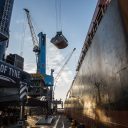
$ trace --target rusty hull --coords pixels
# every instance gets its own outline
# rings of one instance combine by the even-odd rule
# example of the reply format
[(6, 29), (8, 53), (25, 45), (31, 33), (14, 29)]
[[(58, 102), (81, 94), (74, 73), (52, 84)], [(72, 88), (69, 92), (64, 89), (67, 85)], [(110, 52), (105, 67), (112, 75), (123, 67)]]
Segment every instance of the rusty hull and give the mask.
[[(112, 0), (109, 5), (92, 39), (87, 51), (84, 56), (82, 62), (74, 80), (68, 97), (65, 102), (65, 112), (66, 114), (79, 122), (84, 123), (88, 128), (92, 128), (94, 126), (98, 128), (105, 127), (112, 128), (128, 128), (128, 118), (127, 120), (128, 114), (128, 0)], [(88, 43), (85, 41), (84, 45)]]

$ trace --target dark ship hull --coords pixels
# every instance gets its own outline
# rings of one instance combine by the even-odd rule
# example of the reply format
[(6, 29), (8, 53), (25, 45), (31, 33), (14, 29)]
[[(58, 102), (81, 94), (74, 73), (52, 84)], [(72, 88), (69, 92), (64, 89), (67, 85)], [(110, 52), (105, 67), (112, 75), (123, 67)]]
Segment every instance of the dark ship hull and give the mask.
[[(100, 128), (104, 127), (115, 128), (124, 128), (128, 127), (128, 118), (127, 120), (128, 114), (128, 10), (127, 12), (128, 6), (128, 0), (112, 0), (107, 6), (106, 10), (104, 12), (105, 4), (101, 3), (97, 5), (98, 11), (96, 10), (93, 19), (93, 25), (91, 24), (89, 32), (82, 50), (81, 55), (77, 69), (77, 74), (67, 95), (68, 95), (65, 104), (65, 111), (66, 115), (74, 119), (83, 124), (89, 128), (96, 127)], [(100, 16), (100, 6), (101, 8), (101, 18)]]
[(15, 66), (2, 61), (0, 61), (0, 107), (3, 105), (1, 104), (6, 105), (4, 104), (9, 105), (9, 101), (10, 102), (12, 103), (13, 106), (13, 103), (12, 102), (14, 102), (14, 104), (17, 104), (16, 102), (19, 102), (20, 98), (19, 100), (19, 94), (20, 82), (24, 80), (27, 80), (28, 85), (31, 83), (29, 82), (31, 77), (27, 72), (25, 72), (19, 68)]

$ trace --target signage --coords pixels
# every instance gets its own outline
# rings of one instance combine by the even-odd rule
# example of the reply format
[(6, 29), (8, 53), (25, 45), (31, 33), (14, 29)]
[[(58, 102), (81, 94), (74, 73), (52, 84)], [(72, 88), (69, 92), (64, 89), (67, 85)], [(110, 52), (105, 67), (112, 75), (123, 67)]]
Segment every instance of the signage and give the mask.
[(14, 66), (9, 64), (2, 61), (0, 61), (0, 82), (2, 80), (3, 81), (10, 82), (14, 84), (16, 84), (18, 82), (19, 84), (19, 81), (23, 79), (27, 79), (28, 76), (29, 78), (29, 74), (21, 70), (16, 67), (14, 67)]

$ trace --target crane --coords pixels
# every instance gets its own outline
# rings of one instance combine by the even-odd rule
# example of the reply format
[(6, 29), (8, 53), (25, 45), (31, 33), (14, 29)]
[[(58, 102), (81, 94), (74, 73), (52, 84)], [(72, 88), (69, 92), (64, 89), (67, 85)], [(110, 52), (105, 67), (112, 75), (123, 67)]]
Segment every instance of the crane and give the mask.
[[(38, 73), (42, 75), (43, 75), (44, 83), (45, 81), (45, 86), (48, 87), (49, 91), (46, 96), (47, 101), (50, 101), (50, 105), (48, 109), (51, 109), (52, 103), (53, 103), (54, 93), (53, 89), (54, 83), (53, 70), (51, 70), (51, 75), (47, 75), (46, 72), (46, 34), (44, 34), (41, 32), (38, 34), (39, 40), (38, 42), (34, 29), (32, 22), (30, 13), (28, 9), (24, 9), (25, 12), (27, 17), (28, 23), (30, 30), (33, 43), (34, 46), (33, 51), (35, 52), (37, 59), (37, 71), (36, 75)], [(57, 32), (57, 34), (53, 39), (52, 37), (52, 42), (57, 48), (62, 49), (66, 47), (67, 47), (68, 44), (66, 43), (68, 42), (64, 36), (63, 36), (62, 32)], [(64, 64), (58, 74), (55, 81), (56, 81), (56, 83), (59, 78), (65, 66), (68, 62), (76, 48), (75, 47), (65, 63)]]
[(37, 73), (38, 73), (44, 76), (44, 79), (46, 86), (53, 86), (53, 76), (51, 75), (47, 75), (46, 72), (46, 34), (43, 34), (41, 31), (38, 35), (39, 39), (39, 42), (36, 35), (34, 29), (32, 22), (31, 17), (29, 10), (25, 8), (24, 10), (26, 14), (28, 22), (28, 23), (30, 30), (33, 43), (33, 51), (34, 51), (36, 55), (37, 65)]
[[(46, 34), (43, 34), (41, 31), (38, 35), (39, 39), (39, 41), (37, 40), (37, 36), (36, 36), (32, 22), (30, 13), (28, 9), (24, 9), (25, 12), (27, 17), (28, 23), (30, 30), (33, 43), (33, 51), (35, 52), (37, 59), (36, 57), (37, 61), (37, 72), (33, 74), (33, 76), (35, 75), (37, 79), (33, 79), (33, 83), (37, 83), (37, 85), (40, 85), (40, 79), (42, 84), (43, 83), (45, 84), (42, 86), (44, 89), (47, 88), (47, 93), (46, 91), (45, 98), (47, 99), (46, 104), (49, 104), (48, 102), (53, 100), (52, 95), (53, 86), (52, 88), (54, 81), (53, 83), (54, 79), (53, 74), (53, 70), (51, 70), (51, 74), (49, 75), (46, 74)], [(49, 106), (47, 109), (51, 109), (51, 107), (52, 101)], [(45, 95), (44, 94), (43, 90), (42, 93), (43, 94), (39, 96), (41, 96)], [(37, 75), (41, 76), (41, 78), (38, 78)], [(36, 97), (37, 95), (37, 99), (39, 98), (37, 94)], [(38, 86), (34, 87), (37, 88), (38, 88)], [(49, 87), (51, 88), (48, 88)]]
[(55, 86), (57, 82), (61, 75), (61, 74), (63, 71), (65, 67), (69, 61), (73, 54), (76, 49), (77, 48), (74, 48), (65, 62), (58, 73), (55, 78)]
[(35, 33), (35, 32), (32, 22), (30, 13), (28, 9), (24, 8), (24, 10), (26, 14), (29, 27), (32, 39), (33, 45), (33, 52), (35, 52), (36, 57), (37, 69), (37, 73), (45, 74), (46, 72), (46, 44), (45, 46), (46, 42), (46, 35), (41, 32), (38, 36), (39, 36), (39, 42)]
[(25, 8), (24, 9), (24, 10), (26, 13), (29, 26), (30, 30), (33, 43), (34, 47), (33, 46), (33, 51), (36, 52), (34, 53), (38, 55), (40, 51), (39, 47), (39, 43), (37, 39), (33, 25), (31, 20), (31, 16), (29, 10)]

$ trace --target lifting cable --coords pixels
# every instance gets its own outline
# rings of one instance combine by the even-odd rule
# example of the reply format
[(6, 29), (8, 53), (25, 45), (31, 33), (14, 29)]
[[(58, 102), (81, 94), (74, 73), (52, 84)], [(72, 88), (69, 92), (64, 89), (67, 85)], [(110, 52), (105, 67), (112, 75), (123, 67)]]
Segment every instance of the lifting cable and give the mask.
[(62, 5), (61, 7), (62, 1), (60, 0), (55, 0), (55, 4), (56, 18), (56, 31), (62, 31)]
[(24, 17), (23, 20), (24, 18), (23, 23), (23, 27), (21, 28), (23, 28), (22, 32), (21, 41), (20, 45), (21, 43), (20, 48), (20, 56), (24, 57), (23, 56), (24, 46), (26, 31), (27, 23), (27, 18), (26, 20), (25, 15), (24, 13)]

